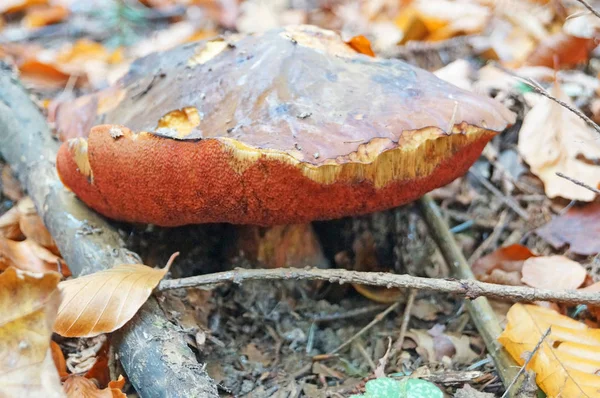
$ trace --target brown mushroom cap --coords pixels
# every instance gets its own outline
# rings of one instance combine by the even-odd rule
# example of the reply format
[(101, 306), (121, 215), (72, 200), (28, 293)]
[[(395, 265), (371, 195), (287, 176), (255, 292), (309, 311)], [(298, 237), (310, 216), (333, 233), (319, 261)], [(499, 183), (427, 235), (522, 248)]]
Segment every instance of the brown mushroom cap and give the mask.
[(401, 205), (464, 174), (496, 131), (500, 131), (513, 121), (513, 115), (499, 103), (454, 87), (427, 72), (399, 61), (373, 58), (356, 53), (334, 33), (309, 26), (273, 30), (264, 34), (199, 42), (139, 60), (119, 83), (103, 92), (79, 99), (65, 109), (83, 109), (78, 120), (70, 119), (70, 127), (61, 126), (61, 108), (56, 121), (66, 135), (79, 135), (91, 125), (109, 123), (92, 128), (87, 142), (79, 138), (62, 145), (56, 164), (64, 184), (98, 212), (116, 219), (165, 225), (212, 222), (270, 225), (334, 218), (371, 212)]

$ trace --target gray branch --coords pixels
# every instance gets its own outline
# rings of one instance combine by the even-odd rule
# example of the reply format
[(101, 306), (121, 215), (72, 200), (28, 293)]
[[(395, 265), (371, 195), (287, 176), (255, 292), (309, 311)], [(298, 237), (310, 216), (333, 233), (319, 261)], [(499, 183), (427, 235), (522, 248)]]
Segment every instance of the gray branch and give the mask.
[[(53, 139), (44, 117), (30, 99), (28, 92), (24, 89), (8, 65), (0, 62), (0, 153), (11, 166), (35, 203), (38, 211), (55, 240), (64, 259), (75, 276), (97, 272), (121, 263), (141, 263), (138, 255), (124, 248), (124, 244), (117, 231), (105, 220), (89, 209), (64, 188), (55, 172), (55, 158), (59, 143)], [(216, 386), (198, 362), (174, 324), (167, 322), (155, 299), (151, 298), (128, 324), (116, 334), (116, 350), (127, 376), (142, 397), (218, 397)]]

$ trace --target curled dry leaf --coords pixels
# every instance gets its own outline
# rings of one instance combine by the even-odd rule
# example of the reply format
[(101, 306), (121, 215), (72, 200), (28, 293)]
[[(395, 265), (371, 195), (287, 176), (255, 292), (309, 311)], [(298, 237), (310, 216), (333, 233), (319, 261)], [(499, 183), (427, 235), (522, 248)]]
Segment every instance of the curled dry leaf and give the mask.
[[(526, 115), (519, 136), (518, 148), (525, 161), (529, 164), (531, 171), (541, 179), (544, 183), (546, 195), (551, 198), (560, 197), (573, 200), (591, 201), (595, 198), (595, 193), (556, 175), (557, 171), (595, 187), (600, 183), (600, 167), (591, 163), (595, 160), (600, 158), (600, 142), (597, 137), (597, 133), (577, 116), (567, 109), (547, 98), (542, 98)], [(570, 99), (562, 90), (559, 84), (555, 83), (551, 91), (553, 96), (574, 107)]]
[(67, 398), (78, 398), (82, 397), (91, 398), (125, 398), (128, 396), (121, 391), (125, 383), (123, 376), (119, 376), (119, 380), (110, 382), (107, 388), (101, 390), (93, 381), (81, 376), (71, 376), (64, 382), (63, 387), (67, 395)]
[(0, 346), (0, 397), (63, 397), (58, 375), (53, 361), (50, 346), (52, 327), (60, 301), (60, 294), (57, 287), (60, 277), (58, 273), (35, 274), (13, 268), (9, 268), (0, 275)]
[(450, 358), (454, 364), (465, 364), (472, 363), (478, 356), (470, 347), (470, 340), (468, 336), (446, 333), (434, 326), (431, 330), (411, 329), (406, 334), (406, 340), (402, 348), (414, 348), (424, 361), (431, 362), (440, 362), (444, 356)]
[(18, 202), (17, 207), (20, 213), (19, 226), (22, 233), (26, 238), (32, 240), (56, 254), (58, 254), (57, 248), (53, 239), (36, 210), (34, 203), (30, 197), (25, 197)]
[(560, 314), (553, 310), (532, 305), (514, 304), (508, 314), (508, 325), (498, 339), (518, 364), (523, 365), (527, 356), (531, 353), (549, 327), (551, 327), (551, 332), (541, 344), (529, 363), (527, 369), (535, 371), (537, 384), (550, 397), (597, 397), (600, 386), (600, 375), (596, 374), (600, 366), (600, 330), (590, 328), (583, 324)]
[(11, 266), (26, 271), (43, 273), (48, 272), (60, 272), (67, 277), (72, 275), (68, 267), (61, 258), (42, 246), (31, 240), (27, 239), (23, 241), (14, 241), (0, 237), (0, 270)]
[(592, 255), (600, 253), (600, 203), (592, 203), (585, 206), (579, 207), (572, 207), (565, 213), (554, 218), (548, 223), (536, 230), (536, 234), (543, 238), (555, 248), (560, 249), (567, 243), (571, 252), (582, 255)]
[(63, 298), (54, 327), (55, 332), (66, 337), (92, 337), (104, 333), (109, 333), (120, 328), (133, 317), (168, 271), (172, 262), (179, 253), (175, 253), (170, 259), (166, 267), (162, 269), (156, 269), (140, 264), (123, 264), (107, 270), (62, 282), (59, 285)]
[(23, 194), (19, 181), (15, 178), (9, 165), (5, 165), (2, 169), (1, 180), (2, 193), (8, 198), (14, 201), (16, 201), (22, 198)]
[(4, 238), (13, 240), (17, 240), (23, 238), (23, 235), (19, 226), (20, 218), (20, 213), (17, 207), (13, 206), (12, 208), (2, 215), (0, 217), (0, 238)]
[(58, 372), (58, 374), (61, 379), (67, 377), (68, 375), (65, 357), (59, 345), (55, 342), (51, 340), (50, 345), (51, 353), (54, 364)]
[(567, 290), (576, 289), (582, 285), (587, 275), (585, 268), (578, 263), (564, 256), (555, 255), (557, 256), (543, 256), (530, 258), (524, 261), (522, 272), (522, 281), (530, 286), (543, 289), (560, 290)]

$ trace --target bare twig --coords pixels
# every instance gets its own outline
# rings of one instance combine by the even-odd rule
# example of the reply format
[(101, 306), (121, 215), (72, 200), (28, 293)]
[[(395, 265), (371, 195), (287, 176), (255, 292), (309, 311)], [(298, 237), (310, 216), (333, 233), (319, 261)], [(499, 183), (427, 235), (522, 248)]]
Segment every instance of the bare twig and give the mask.
[(394, 353), (402, 349), (402, 345), (404, 341), (411, 315), (411, 313), (414, 302), (416, 296), (417, 290), (413, 289), (409, 292), (409, 296), (405, 308), (401, 325), (398, 339), (394, 345)]
[(593, 7), (585, 0), (575, 0), (577, 1), (581, 4), (593, 14), (597, 17), (600, 18), (600, 12), (598, 11)]
[(529, 86), (533, 91), (555, 102), (573, 113), (583, 120), (586, 124), (592, 128), (597, 132), (600, 133), (600, 126), (578, 109), (553, 96), (546, 91), (540, 84), (531, 78), (527, 78), (520, 76), (499, 64), (494, 62), (494, 65), (506, 73)]
[(483, 254), (490, 246), (495, 245), (500, 236), (505, 229), (508, 219), (509, 214), (507, 210), (504, 210), (500, 215), (499, 219), (494, 227), (492, 232), (483, 242), (473, 253), (468, 260), (469, 264), (472, 264), (483, 255)]
[(511, 389), (515, 383), (525, 370), (529, 363), (532, 359), (536, 353), (543, 342), (551, 332), (551, 327), (549, 327), (537, 343), (536, 345), (515, 377), (506, 389), (504, 393), (501, 398), (507, 397)]
[(397, 308), (400, 303), (396, 302), (390, 306), (384, 311), (375, 316), (373, 320), (358, 332), (345, 342), (329, 353), (329, 355), (335, 354), (347, 346), (351, 343), (356, 339), (362, 335), (376, 324), (382, 320), (392, 311)]
[(469, 174), (476, 178), (482, 185), (500, 199), (517, 214), (526, 221), (529, 221), (530, 218), (528, 213), (512, 198), (505, 195), (485, 178), (480, 175), (474, 171), (469, 171)]
[[(497, 371), (506, 387), (516, 374), (517, 364), (499, 342), (498, 337), (502, 333), (502, 329), (490, 304), (484, 297), (476, 300), (466, 300), (465, 306), (471, 318), (482, 338), (490, 355), (493, 358)], [(442, 216), (439, 208), (429, 195), (425, 195), (419, 202), (421, 210), (430, 230), (432, 236), (435, 240), (454, 277), (469, 280), (468, 283), (475, 282), (473, 273), (462, 252), (456, 243), (452, 234)], [(534, 294), (538, 291), (531, 289)]]
[(577, 185), (585, 188), (597, 194), (600, 194), (600, 190), (598, 189), (588, 185), (581, 181), (575, 179), (564, 174), (560, 172), (556, 172), (556, 175), (569, 181)]
[[(342, 284), (347, 283), (400, 288), (404, 288), (451, 293), (465, 296), (470, 299), (481, 297), (488, 297), (521, 302), (546, 301), (571, 304), (579, 304), (600, 305), (600, 294), (595, 292), (567, 291), (558, 291), (520, 286), (512, 286), (493, 284), (467, 279), (458, 280), (454, 279), (437, 279), (379, 272), (363, 272), (340, 269), (329, 269), (309, 268), (247, 269), (238, 268), (234, 270), (179, 279), (164, 280), (159, 284), (158, 291), (164, 291), (174, 289), (217, 285), (230, 282), (237, 283), (254, 280), (320, 280)], [(385, 313), (390, 311), (389, 306)]]

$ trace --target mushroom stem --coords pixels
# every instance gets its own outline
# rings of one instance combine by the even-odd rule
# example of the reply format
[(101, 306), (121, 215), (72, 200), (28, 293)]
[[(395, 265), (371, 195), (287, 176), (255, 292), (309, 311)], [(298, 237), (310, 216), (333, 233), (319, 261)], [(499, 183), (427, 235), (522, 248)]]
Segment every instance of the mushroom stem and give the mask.
[[(59, 144), (53, 139), (44, 117), (32, 102), (28, 93), (13, 74), (9, 65), (0, 62), (0, 154), (8, 161), (33, 200), (39, 213), (74, 275), (83, 275), (103, 270), (122, 263), (140, 263), (139, 255), (127, 250), (116, 229), (65, 190), (57, 176), (54, 162)], [(176, 327), (166, 320), (156, 300), (151, 297), (138, 313), (117, 335), (116, 352), (130, 381), (141, 396), (155, 396), (186, 397), (190, 396), (219, 397), (214, 383), (196, 360), (183, 337)]]

